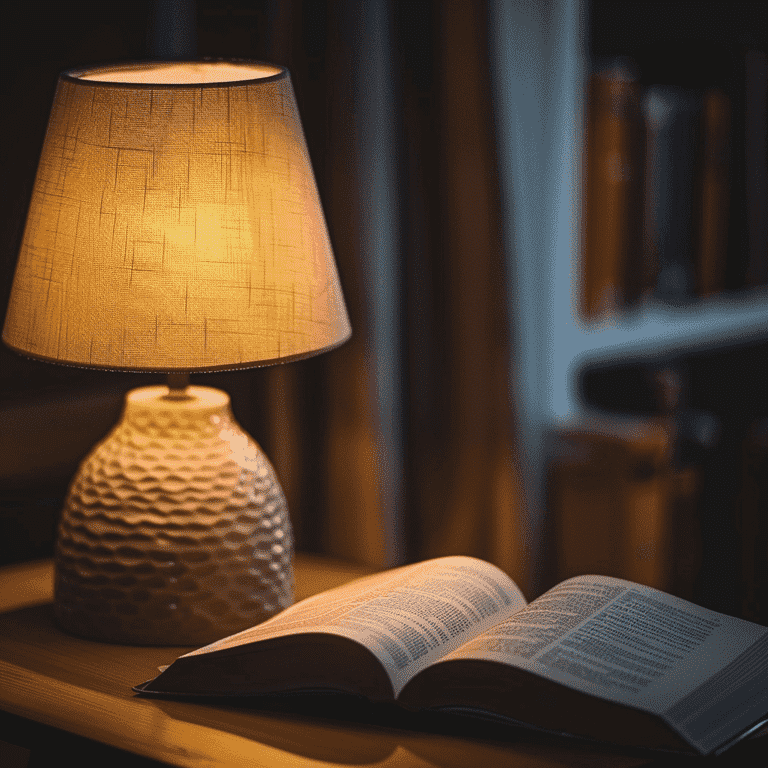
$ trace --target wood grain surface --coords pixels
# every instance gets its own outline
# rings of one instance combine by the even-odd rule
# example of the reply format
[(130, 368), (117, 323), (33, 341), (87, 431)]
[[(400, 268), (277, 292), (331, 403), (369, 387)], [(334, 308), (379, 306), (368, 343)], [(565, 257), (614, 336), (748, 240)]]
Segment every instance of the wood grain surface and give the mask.
[[(375, 706), (348, 699), (288, 702), (275, 700), (206, 703), (138, 697), (130, 688), (155, 676), (158, 666), (169, 663), (189, 649), (181, 647), (131, 647), (83, 640), (63, 633), (54, 622), (52, 606), (53, 565), (49, 560), (0, 568), (0, 710), (173, 766), (289, 766), (296, 768), (343, 766), (439, 768), (502, 765), (548, 768), (556, 766), (613, 766), (620, 768), (650, 764), (650, 757), (579, 742), (534, 735), (524, 731), (476, 730), (419, 720), (392, 707)], [(296, 556), (297, 600), (371, 572), (363, 567), (306, 555)]]

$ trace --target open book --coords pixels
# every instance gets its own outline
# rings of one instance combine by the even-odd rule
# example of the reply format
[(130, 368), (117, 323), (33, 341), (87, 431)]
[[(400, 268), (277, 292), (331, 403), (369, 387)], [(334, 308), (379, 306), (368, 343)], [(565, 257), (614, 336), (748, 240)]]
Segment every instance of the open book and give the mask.
[(335, 690), (364, 696), (373, 701), (395, 701), (407, 709), (431, 709), (478, 715), (557, 732), (622, 744), (707, 754), (724, 748), (760, 725), (768, 712), (768, 627), (720, 614), (650, 588), (610, 577), (584, 576), (566, 580), (528, 604), (513, 580), (491, 564), (469, 557), (446, 557), (407, 566), (358, 580), (303, 601), (259, 625), (183, 655), (152, 680), (133, 689), (139, 693), (219, 696), (271, 694), (292, 691)]

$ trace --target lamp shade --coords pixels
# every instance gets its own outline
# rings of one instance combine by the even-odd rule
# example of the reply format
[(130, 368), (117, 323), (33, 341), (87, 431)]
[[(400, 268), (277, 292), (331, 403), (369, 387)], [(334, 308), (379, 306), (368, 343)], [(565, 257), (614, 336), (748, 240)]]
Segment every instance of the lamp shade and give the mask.
[(73, 70), (60, 76), (35, 182), (3, 333), (5, 344), (29, 356), (67, 364), (123, 370), (196, 371), (250, 367), (300, 358), (331, 349), (349, 338), (350, 327), (288, 72), (280, 67), (247, 61), (215, 62), (152, 62)]

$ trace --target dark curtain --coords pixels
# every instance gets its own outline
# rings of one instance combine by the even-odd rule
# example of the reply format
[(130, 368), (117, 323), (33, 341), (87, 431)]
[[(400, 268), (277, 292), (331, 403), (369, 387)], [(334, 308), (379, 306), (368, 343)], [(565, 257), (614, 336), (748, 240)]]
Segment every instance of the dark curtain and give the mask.
[(499, 190), (495, 157), (488, 43), (489, 8), (482, 2), (377, 2), (294, 2), (289, 12), (282, 3), (275, 17), (272, 58), (291, 68), (353, 326), (353, 338), (346, 346), (318, 360), (270, 371), (263, 382), (267, 399), (276, 404), (266, 426), (274, 460), (293, 509), (300, 545), (381, 566), (432, 556), (463, 553), (488, 558), (511, 570), (518, 495), (513, 457), (510, 387), (509, 301), (501, 243)]
[[(513, 451), (509, 295), (503, 255), (489, 60), (489, 8), (486, 2), (315, 0), (274, 2), (198, 0), (197, 7), (198, 55), (264, 59), (290, 68), (353, 326), (353, 340), (327, 355), (286, 366), (237, 373), (193, 376), (193, 382), (225, 388), (232, 396), (235, 414), (271, 457), (289, 501), (298, 547), (383, 567), (431, 556), (465, 553), (490, 559), (516, 576), (515, 541), (521, 515), (519, 483)], [(3, 191), (2, 307), (7, 298), (33, 179), (58, 72), (77, 65), (144, 57), (149, 2), (71, 3), (65, 8), (32, 1), (6, 11), (4, 30), (5, 83), (2, 122), (5, 183)], [(127, 388), (157, 381), (151, 377), (64, 369), (21, 359), (4, 349), (0, 353), (5, 465), (3, 492), (25, 497), (44, 480), (59, 494), (88, 446), (110, 428)], [(40, 516), (53, 516), (51, 498), (26, 523), (40, 531)], [(30, 443), (22, 463), (15, 446)]]

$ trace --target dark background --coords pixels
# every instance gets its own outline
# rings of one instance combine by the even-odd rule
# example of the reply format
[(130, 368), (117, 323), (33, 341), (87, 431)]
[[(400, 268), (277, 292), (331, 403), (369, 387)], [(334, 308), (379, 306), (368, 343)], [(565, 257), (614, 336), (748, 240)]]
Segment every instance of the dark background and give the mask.
[[(104, 433), (118, 416), (122, 394), (129, 388), (159, 381), (154, 376), (79, 370), (26, 360), (0, 346), (0, 563), (51, 555), (57, 515), (71, 474), (96, 437)], [(145, 57), (146, 26), (150, 3), (145, 0), (55, 3), (32, 1), (12, 4), (2, 12), (0, 48), (2, 56), (0, 131), (0, 313), (4, 313), (45, 128), (59, 72), (74, 66)], [(768, 49), (768, 18), (763, 4), (723, 2), (617, 2), (594, 0), (587, 24), (592, 58), (631, 56), (637, 63), (642, 83), (670, 83), (696, 88), (720, 85), (739, 103), (743, 52), (749, 48)], [(714, 414), (722, 430), (718, 446), (695, 458), (706, 469), (703, 510), (705, 566), (700, 591), (712, 607), (735, 611), (741, 566), (739, 530), (733, 512), (741, 491), (744, 441), (750, 429), (767, 417), (768, 361), (766, 343), (745, 340), (741, 345), (697, 355), (683, 355), (672, 361), (685, 378), (687, 406)], [(333, 42), (328, 35), (328, 18), (336, 11), (333, 1), (306, 0), (290, 3), (201, 0), (197, 3), (198, 55), (263, 59), (289, 65), (322, 199), (328, 186), (323, 158), (333, 137), (329, 135), (327, 66)], [(409, 103), (423, 126), (436, 119), (431, 49), (442, 2), (411, 0), (395, 4), (398, 55), (413, 96)], [(585, 377), (584, 395), (596, 405), (619, 411), (651, 412), (658, 407), (640, 370), (671, 361), (643, 361), (642, 366), (608, 367)], [(226, 389), (232, 396), (236, 417), (270, 451), (269, 439), (261, 440), (263, 372), (207, 374), (201, 383)], [(729, 290), (737, 291), (743, 283), (745, 267), (744, 211), (735, 199), (727, 277)], [(440, 174), (425, 175), (424, 206), (438, 193)], [(307, 378), (319, 378), (323, 361), (298, 362)], [(298, 534), (298, 546), (313, 548), (312, 531), (308, 527)], [(357, 289), (342, 267), (341, 276), (346, 294)], [(426, 165), (433, 161), (422, 146)], [(738, 141), (731, 150), (739, 158)]]

